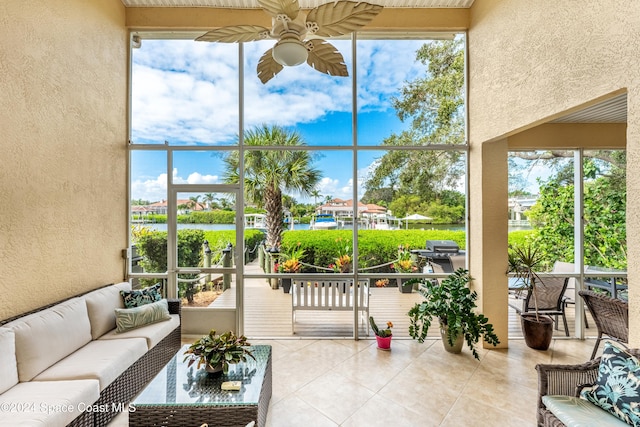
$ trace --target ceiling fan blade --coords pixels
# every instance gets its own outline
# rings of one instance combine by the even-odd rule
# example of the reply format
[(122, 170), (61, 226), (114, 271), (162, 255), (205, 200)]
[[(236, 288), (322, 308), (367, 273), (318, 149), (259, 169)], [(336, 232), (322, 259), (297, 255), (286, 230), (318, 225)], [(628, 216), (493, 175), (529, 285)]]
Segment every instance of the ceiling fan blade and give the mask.
[(283, 66), (274, 60), (272, 53), (273, 49), (269, 49), (263, 54), (258, 63), (257, 67), (257, 71), (258, 77), (261, 81), (264, 84), (270, 80), (278, 73), (283, 69)]
[(248, 25), (240, 25), (225, 27), (210, 31), (195, 39), (197, 41), (222, 42), (228, 43), (241, 42), (247, 42), (268, 39), (270, 36), (270, 30), (262, 26)]
[(305, 42), (310, 43), (314, 46), (309, 51), (307, 63), (319, 72), (335, 76), (341, 76), (345, 77), (349, 75), (343, 56), (341, 54), (333, 45), (326, 41), (321, 39), (315, 39)]
[(299, 14), (300, 8), (298, 0), (258, 0), (258, 2), (262, 8), (266, 10), (270, 15), (275, 16), (279, 14), (284, 14), (288, 16), (293, 21), (297, 16)]
[(374, 17), (378, 15), (383, 8), (382, 6), (361, 2), (343, 1), (345, 2), (328, 3), (320, 6), (310, 11), (307, 17), (307, 27), (311, 26), (312, 30), (317, 24), (316, 36), (322, 36), (326, 37), (337, 36), (351, 33), (369, 23)]

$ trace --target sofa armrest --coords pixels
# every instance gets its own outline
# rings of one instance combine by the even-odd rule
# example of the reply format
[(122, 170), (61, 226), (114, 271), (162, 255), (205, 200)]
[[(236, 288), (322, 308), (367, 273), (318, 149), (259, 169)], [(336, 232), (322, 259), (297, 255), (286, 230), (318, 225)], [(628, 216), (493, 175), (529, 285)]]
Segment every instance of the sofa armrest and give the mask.
[(181, 300), (179, 299), (167, 299), (169, 312), (171, 314), (176, 314), (181, 315)]
[(597, 378), (600, 358), (582, 364), (574, 365), (563, 365), (541, 364), (536, 365), (536, 369), (538, 373), (538, 421), (539, 425), (543, 425), (543, 421), (540, 416), (540, 409), (544, 408), (542, 401), (542, 397), (546, 395), (556, 395), (575, 396), (577, 397), (581, 386), (594, 383)]

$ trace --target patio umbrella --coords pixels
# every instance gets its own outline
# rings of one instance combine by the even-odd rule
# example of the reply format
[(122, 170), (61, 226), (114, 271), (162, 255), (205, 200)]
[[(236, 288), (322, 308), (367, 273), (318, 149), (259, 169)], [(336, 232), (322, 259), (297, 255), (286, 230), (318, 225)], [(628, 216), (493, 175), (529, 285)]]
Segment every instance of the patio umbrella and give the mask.
[(408, 229), (408, 221), (411, 220), (432, 220), (433, 218), (421, 215), (422, 214), (413, 214), (403, 218), (401, 219), (404, 220), (406, 225), (406, 229)]

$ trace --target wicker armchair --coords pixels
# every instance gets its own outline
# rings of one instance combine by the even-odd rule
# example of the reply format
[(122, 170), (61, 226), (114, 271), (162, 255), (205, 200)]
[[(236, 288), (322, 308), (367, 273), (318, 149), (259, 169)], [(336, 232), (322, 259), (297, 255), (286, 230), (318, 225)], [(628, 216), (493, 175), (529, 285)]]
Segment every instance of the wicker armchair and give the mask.
[[(564, 425), (553, 413), (546, 409), (542, 401), (542, 397), (546, 395), (564, 395), (577, 397), (584, 386), (589, 385), (595, 382), (597, 378), (600, 358), (582, 364), (576, 365), (562, 365), (540, 364), (535, 367), (538, 373), (538, 409), (537, 414), (538, 426), (555, 427)], [(640, 349), (632, 349), (628, 351), (635, 356), (640, 358)]]
[(583, 290), (578, 293), (583, 298), (596, 324), (598, 335), (591, 358), (594, 359), (601, 341), (604, 335), (613, 340), (625, 343), (628, 343), (628, 336), (629, 332), (628, 325), (628, 303), (622, 300), (609, 297), (602, 294), (591, 291)]

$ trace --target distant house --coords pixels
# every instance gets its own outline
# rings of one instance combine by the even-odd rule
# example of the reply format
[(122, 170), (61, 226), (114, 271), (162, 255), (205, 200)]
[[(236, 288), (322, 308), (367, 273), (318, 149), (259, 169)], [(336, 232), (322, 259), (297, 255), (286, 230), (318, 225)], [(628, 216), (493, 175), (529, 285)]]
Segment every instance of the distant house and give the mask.
[(508, 203), (509, 219), (510, 223), (516, 224), (519, 223), (528, 223), (528, 219), (526, 217), (526, 213), (537, 201), (537, 195), (536, 197), (520, 198), (509, 198)]
[[(134, 214), (134, 207), (138, 212), (142, 208), (146, 209), (147, 213), (167, 215), (168, 203), (166, 200), (162, 200), (145, 206), (132, 206), (131, 213)], [(180, 209), (180, 207), (185, 205), (189, 206), (193, 202), (188, 199), (178, 199), (177, 202), (178, 210), (178, 214), (187, 214), (193, 211), (202, 211), (206, 210), (205, 204), (198, 202), (194, 206), (187, 209)]]
[[(316, 208), (316, 213), (332, 214), (336, 219), (345, 218), (354, 218), (354, 206), (353, 199), (345, 200), (339, 198), (335, 198)], [(358, 201), (357, 208), (357, 217), (373, 215), (385, 215), (388, 213), (387, 208), (374, 204), (365, 204)]]

